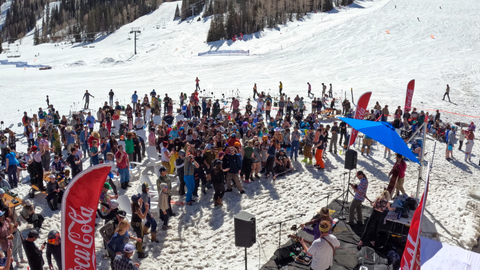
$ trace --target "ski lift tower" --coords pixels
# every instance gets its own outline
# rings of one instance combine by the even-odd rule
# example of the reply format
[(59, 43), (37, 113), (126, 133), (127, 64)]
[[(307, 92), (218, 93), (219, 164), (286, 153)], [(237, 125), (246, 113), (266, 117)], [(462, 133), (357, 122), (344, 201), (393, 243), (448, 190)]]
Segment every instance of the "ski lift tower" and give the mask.
[(136, 35), (137, 33), (141, 33), (140, 28), (138, 27), (133, 27), (131, 31), (130, 30), (130, 34), (133, 33), (134, 33), (134, 54), (138, 53), (136, 51), (136, 39), (137, 41)]

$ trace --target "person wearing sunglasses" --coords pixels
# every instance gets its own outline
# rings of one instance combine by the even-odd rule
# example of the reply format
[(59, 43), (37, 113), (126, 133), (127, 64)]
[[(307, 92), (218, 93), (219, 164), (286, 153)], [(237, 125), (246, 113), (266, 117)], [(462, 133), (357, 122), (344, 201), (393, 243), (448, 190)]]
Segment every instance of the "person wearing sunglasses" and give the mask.
[(60, 233), (55, 230), (51, 230), (48, 235), (48, 239), (46, 247), (46, 254), (47, 262), (49, 266), (49, 269), (53, 270), (54, 269), (52, 261), (52, 255), (56, 263), (57, 267), (57, 268), (61, 270), (62, 268), (61, 246), (61, 242)]

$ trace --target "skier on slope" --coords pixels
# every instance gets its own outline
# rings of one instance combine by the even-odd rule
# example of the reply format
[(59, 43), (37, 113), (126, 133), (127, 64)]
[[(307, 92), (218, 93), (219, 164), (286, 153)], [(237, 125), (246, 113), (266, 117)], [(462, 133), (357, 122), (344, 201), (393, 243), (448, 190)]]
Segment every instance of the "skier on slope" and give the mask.
[(322, 85), (322, 99), (325, 95), (326, 89), (327, 88), (325, 84), (323, 82)]
[(328, 94), (329, 92), (329, 97), (332, 98), (333, 98), (333, 90), (331, 82), (330, 85), (329, 91)]
[(447, 96), (449, 100), (450, 103), (451, 101), (449, 95), (450, 88), (448, 84), (447, 83), (446, 91), (444, 95), (442, 100), (445, 100), (445, 96)]
[(132, 98), (133, 109), (134, 111), (136, 110), (136, 106), (138, 99), (137, 91), (134, 91), (134, 95), (133, 93)]
[(280, 96), (282, 96), (283, 86), (282, 82), (280, 80), (279, 85), (279, 90)]
[(308, 96), (309, 98), (311, 94), (311, 85), (308, 81), (307, 83), (308, 87), (308, 94), (307, 92)]
[(108, 94), (109, 98), (109, 102), (110, 106), (113, 106), (113, 101), (114, 93), (112, 89), (110, 89), (110, 92)]
[(88, 109), (89, 107), (89, 99), (90, 95), (91, 97), (95, 97), (89, 93), (87, 89), (82, 99), (85, 99), (85, 102), (84, 109)]
[(199, 80), (197, 76), (195, 80), (196, 84), (196, 89), (194, 90), (200, 90), (199, 83), (200, 80)]
[(257, 95), (258, 97), (257, 87), (256, 83), (254, 83), (253, 90), (253, 98), (255, 101), (256, 97)]

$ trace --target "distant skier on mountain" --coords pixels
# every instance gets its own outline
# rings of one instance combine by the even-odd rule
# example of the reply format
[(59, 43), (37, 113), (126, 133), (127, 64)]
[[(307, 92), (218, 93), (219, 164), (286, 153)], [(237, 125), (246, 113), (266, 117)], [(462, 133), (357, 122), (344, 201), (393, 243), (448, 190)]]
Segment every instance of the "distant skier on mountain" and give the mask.
[(253, 99), (256, 99), (256, 96), (258, 96), (257, 87), (256, 83), (254, 83), (253, 90)]
[(87, 89), (82, 99), (85, 99), (85, 102), (84, 109), (88, 109), (89, 107), (89, 98), (90, 96), (94, 98), (94, 96), (89, 93)]
[(200, 80), (199, 80), (197, 76), (195, 80), (196, 84), (196, 89), (194, 90), (200, 90), (199, 83)]
[(109, 102), (110, 106), (113, 106), (113, 101), (114, 93), (112, 89), (110, 89), (110, 92), (108, 94), (109, 98)]
[(307, 83), (308, 87), (308, 95), (310, 98), (311, 92), (311, 85), (308, 81)]
[(330, 85), (329, 92), (328, 93), (330, 98), (333, 98), (333, 90), (331, 82)]
[(325, 84), (323, 82), (322, 84), (322, 97), (326, 96), (325, 95), (326, 89), (327, 88)]
[(449, 100), (450, 103), (451, 101), (449, 95), (450, 88), (448, 84), (447, 83), (446, 91), (444, 95), (442, 100), (445, 100), (445, 96), (447, 96)]
[(280, 96), (282, 96), (283, 86), (282, 82), (280, 80), (279, 85), (279, 90)]
[(133, 109), (134, 111), (136, 110), (136, 106), (138, 99), (137, 91), (134, 91), (134, 95), (133, 93), (132, 98)]

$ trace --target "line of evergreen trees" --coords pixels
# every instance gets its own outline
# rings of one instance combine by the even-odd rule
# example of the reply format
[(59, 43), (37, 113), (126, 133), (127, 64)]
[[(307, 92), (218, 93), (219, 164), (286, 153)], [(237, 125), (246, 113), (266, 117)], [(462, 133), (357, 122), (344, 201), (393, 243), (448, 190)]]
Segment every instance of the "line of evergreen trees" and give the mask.
[[(205, 6), (204, 17), (213, 16), (207, 38), (207, 42), (215, 41), (225, 39), (230, 39), (239, 34), (251, 34), (269, 28), (274, 28), (286, 23), (288, 21), (301, 20), (309, 12), (317, 11), (324, 12), (334, 9), (333, 0), (205, 0)], [(334, 0), (337, 6), (353, 4), (353, 0)], [(193, 0), (183, 0), (182, 5), (182, 19), (186, 18), (183, 14), (183, 6), (188, 7)]]
[[(67, 0), (63, 0), (58, 4), (49, 5), (47, 0), (13, 0), (12, 6), (7, 13), (5, 24), (1, 32), (1, 37), (10, 41), (21, 38), (34, 28), (34, 43), (38, 44), (52, 41), (63, 40), (68, 37), (73, 38), (78, 42), (84, 40), (93, 40), (97, 34), (107, 34), (111, 33), (123, 25), (131, 22), (138, 18), (155, 10), (164, 0), (87, 0), (83, 1)], [(41, 29), (36, 26), (36, 21), (43, 17)]]

